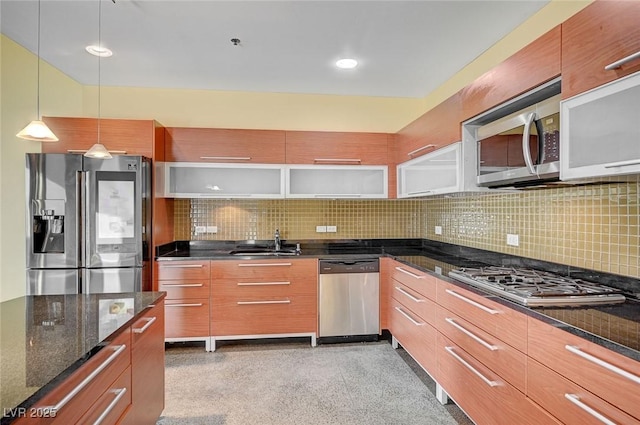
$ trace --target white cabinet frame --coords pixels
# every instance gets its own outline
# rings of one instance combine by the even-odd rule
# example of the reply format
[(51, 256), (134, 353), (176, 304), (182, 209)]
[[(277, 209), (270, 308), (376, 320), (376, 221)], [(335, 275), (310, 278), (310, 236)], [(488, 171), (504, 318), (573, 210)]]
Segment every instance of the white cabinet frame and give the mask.
[(388, 198), (388, 166), (334, 165), (288, 165), (286, 169), (286, 198), (327, 199), (384, 199)]
[(640, 72), (639, 72), (606, 84), (561, 102), (560, 147), (560, 180), (587, 179), (597, 177), (640, 174)]
[(420, 197), (457, 192), (463, 190), (463, 173), (462, 142), (457, 142), (427, 154), (399, 164), (397, 168), (397, 180), (398, 198)]
[(169, 198), (203, 198), (226, 199), (283, 199), (285, 192), (285, 170), (283, 165), (265, 164), (202, 163), (198, 162), (164, 162), (156, 165), (156, 190), (162, 190), (161, 196)]

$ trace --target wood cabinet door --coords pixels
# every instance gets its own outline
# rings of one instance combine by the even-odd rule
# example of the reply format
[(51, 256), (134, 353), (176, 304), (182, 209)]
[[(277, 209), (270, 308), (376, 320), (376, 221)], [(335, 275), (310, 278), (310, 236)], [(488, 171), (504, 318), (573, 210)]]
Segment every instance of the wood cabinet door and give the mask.
[(634, 72), (640, 71), (640, 57), (628, 61), (617, 68), (607, 70), (605, 67), (640, 51), (640, 1), (599, 0), (592, 3), (562, 24), (562, 95), (565, 99)]
[(229, 163), (270, 163), (281, 164), (285, 162), (285, 132), (278, 130), (224, 129), (212, 128), (198, 128), (166, 127), (165, 160), (169, 162), (206, 162)]
[(630, 358), (614, 352), (580, 337), (533, 318), (529, 318), (528, 335), (529, 356), (585, 389), (633, 416), (640, 419), (640, 404), (637, 399), (637, 395), (640, 388), (640, 363)]
[(164, 374), (165, 358), (164, 354), (165, 312), (164, 302), (160, 301), (146, 311), (144, 315), (132, 325), (132, 352), (131, 356), (133, 389), (132, 398), (135, 423), (142, 425), (152, 425), (156, 423), (164, 408)]
[(306, 131), (286, 131), (286, 164), (315, 164), (320, 165), (324, 164), (339, 165), (388, 165), (388, 148), (389, 140), (392, 136), (386, 133), (336, 132)]
[(412, 159), (461, 140), (462, 105), (460, 91), (421, 116), (402, 129), (397, 133), (396, 142), (395, 159), (397, 163), (402, 163)]
[(561, 71), (561, 29), (560, 24), (475, 80), (461, 91), (462, 113), (462, 121), (471, 118), (544, 83), (560, 75)]
[(42, 143), (42, 153), (62, 153), (85, 152), (98, 141), (98, 120), (100, 127), (100, 142), (110, 151), (118, 151), (123, 154), (132, 155), (141, 155), (153, 159), (156, 122), (151, 120), (100, 119), (88, 118), (43, 117), (44, 121), (59, 139), (57, 143)]

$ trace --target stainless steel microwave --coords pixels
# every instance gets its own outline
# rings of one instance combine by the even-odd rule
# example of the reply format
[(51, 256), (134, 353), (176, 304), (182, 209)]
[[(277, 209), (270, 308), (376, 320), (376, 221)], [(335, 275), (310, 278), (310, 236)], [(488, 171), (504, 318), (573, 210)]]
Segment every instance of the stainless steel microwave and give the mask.
[(523, 187), (559, 180), (560, 124), (560, 89), (559, 80), (541, 89), (525, 94), (507, 104), (497, 108), (472, 123), (478, 152), (477, 185), (485, 187)]

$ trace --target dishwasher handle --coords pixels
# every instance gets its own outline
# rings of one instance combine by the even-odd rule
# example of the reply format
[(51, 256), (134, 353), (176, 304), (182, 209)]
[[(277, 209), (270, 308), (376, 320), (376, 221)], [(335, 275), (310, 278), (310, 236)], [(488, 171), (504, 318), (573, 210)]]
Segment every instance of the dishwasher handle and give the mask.
[(331, 274), (354, 273), (379, 273), (379, 263), (378, 259), (356, 259), (352, 260), (319, 260), (319, 274)]

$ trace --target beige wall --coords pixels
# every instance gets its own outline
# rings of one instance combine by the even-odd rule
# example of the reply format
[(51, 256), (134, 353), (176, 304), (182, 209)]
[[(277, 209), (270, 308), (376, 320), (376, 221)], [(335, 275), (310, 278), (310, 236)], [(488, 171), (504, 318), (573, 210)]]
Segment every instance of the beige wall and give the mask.
[[(293, 95), (278, 93), (260, 93), (101, 87), (101, 117), (110, 118), (155, 119), (167, 126), (353, 131), (395, 132), (443, 100), (504, 59), (585, 6), (589, 1), (554, 0), (528, 21), (483, 54), (449, 81), (423, 99), (304, 95)], [(36, 73), (35, 56), (1, 35), (1, 84), (0, 197), (0, 301), (24, 295), (24, 286), (15, 282), (23, 282), (25, 261), (24, 232), (24, 153), (40, 150), (36, 143), (19, 141), (14, 135), (35, 116), (36, 86)], [(41, 68), (41, 115), (60, 116), (97, 116), (97, 87), (83, 87), (43, 62)]]
[[(28, 152), (40, 152), (39, 142), (23, 141), (14, 135), (36, 117), (38, 92), (37, 87), (37, 57), (5, 36), (0, 36), (1, 91), (0, 174), (0, 301), (24, 295), (25, 259), (25, 167), (24, 154)], [(82, 86), (43, 61), (40, 66), (40, 115), (56, 115), (61, 114), (82, 115)]]

